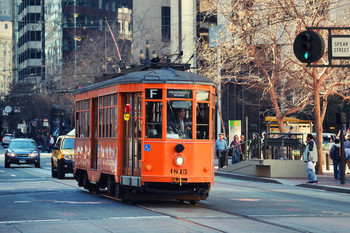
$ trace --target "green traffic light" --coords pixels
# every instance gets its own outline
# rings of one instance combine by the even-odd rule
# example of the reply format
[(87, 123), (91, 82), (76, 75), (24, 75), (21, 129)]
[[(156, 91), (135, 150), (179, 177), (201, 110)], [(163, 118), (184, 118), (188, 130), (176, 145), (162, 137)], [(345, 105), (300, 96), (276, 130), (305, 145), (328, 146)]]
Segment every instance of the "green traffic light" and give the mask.
[(304, 58), (307, 59), (309, 58), (309, 54), (306, 52), (305, 51)]

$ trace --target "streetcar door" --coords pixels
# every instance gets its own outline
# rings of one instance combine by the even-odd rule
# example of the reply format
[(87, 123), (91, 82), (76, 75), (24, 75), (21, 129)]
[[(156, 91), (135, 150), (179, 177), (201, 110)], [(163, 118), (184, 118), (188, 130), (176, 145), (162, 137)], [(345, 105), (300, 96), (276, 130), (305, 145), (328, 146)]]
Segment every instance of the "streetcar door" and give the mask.
[(124, 95), (124, 106), (129, 106), (130, 110), (130, 116), (123, 120), (123, 127), (124, 125), (123, 134), (123, 169), (122, 174), (125, 176), (140, 176), (140, 170), (141, 164), (139, 161), (141, 158), (141, 133), (142, 127), (141, 123), (142, 109), (142, 100), (141, 93), (128, 93)]

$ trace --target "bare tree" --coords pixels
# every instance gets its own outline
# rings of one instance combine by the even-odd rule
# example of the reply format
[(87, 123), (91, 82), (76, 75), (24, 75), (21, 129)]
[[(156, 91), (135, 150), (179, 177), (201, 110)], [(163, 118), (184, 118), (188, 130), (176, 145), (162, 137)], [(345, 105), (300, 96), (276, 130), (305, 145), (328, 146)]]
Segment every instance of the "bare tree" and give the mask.
[[(326, 112), (328, 96), (336, 94), (345, 97), (346, 87), (349, 83), (341, 76), (335, 75), (340, 70), (325, 68), (310, 68), (295, 59), (292, 47), (296, 34), (310, 26), (318, 26), (329, 24), (329, 14), (331, 6), (329, 0), (307, 1), (280, 0), (260, 1), (245, 1), (241, 0), (233, 1), (221, 1), (217, 5), (218, 14), (224, 18), (223, 23), (218, 25), (220, 37), (215, 42), (219, 45), (214, 48), (206, 44), (200, 44), (199, 55), (202, 59), (204, 65), (201, 71), (216, 80), (218, 76), (218, 66), (221, 66), (221, 76), (228, 82), (246, 86), (260, 93), (261, 100), (269, 100), (272, 111), (276, 116), (280, 132), (285, 132), (283, 122), (285, 117), (294, 113), (301, 111), (312, 103), (317, 135), (322, 135), (322, 123)], [(317, 140), (319, 159), (319, 163), (322, 164), (322, 137), (317, 136)], [(327, 62), (325, 56), (319, 63)], [(319, 172), (322, 173), (322, 166), (319, 166)]]

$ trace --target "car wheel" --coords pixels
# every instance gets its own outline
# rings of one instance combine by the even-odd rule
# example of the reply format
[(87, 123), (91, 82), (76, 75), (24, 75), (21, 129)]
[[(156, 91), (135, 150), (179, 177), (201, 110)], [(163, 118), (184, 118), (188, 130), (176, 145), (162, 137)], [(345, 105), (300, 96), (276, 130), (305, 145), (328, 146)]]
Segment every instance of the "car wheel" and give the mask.
[(61, 160), (59, 160), (58, 163), (57, 171), (57, 175), (58, 179), (63, 179), (65, 178), (65, 174), (63, 165), (63, 161)]
[(36, 168), (40, 168), (40, 159), (36, 164), (35, 162), (35, 166)]
[(5, 165), (4, 163), (5, 168), (9, 168), (10, 167), (10, 163), (6, 162), (6, 158), (5, 161)]
[(53, 178), (57, 178), (57, 171), (54, 167), (52, 158), (51, 160), (51, 174)]

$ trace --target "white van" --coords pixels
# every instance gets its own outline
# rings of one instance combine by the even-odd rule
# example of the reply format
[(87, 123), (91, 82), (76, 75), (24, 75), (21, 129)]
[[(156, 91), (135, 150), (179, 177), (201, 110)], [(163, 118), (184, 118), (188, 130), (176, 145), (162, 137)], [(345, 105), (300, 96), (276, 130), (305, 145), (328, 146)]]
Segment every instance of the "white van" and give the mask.
[[(323, 139), (322, 138), (323, 150), (325, 151), (329, 151), (332, 146), (333, 144), (334, 146), (334, 141), (336, 138), (336, 134), (332, 133), (322, 133)], [(315, 141), (316, 141), (316, 133), (312, 133), (313, 136)]]

